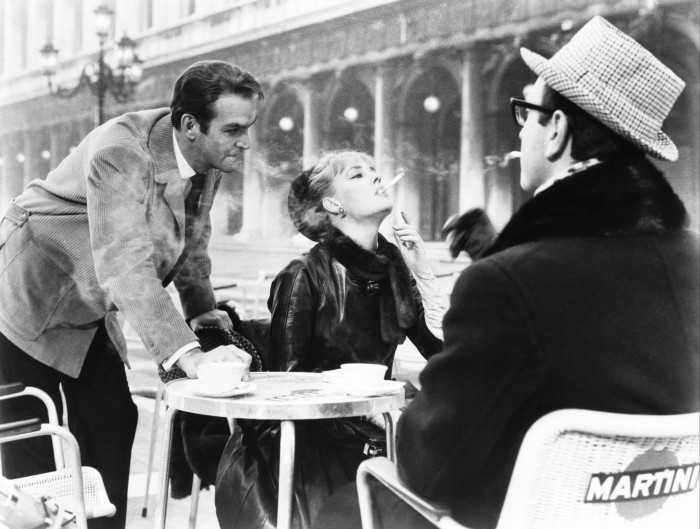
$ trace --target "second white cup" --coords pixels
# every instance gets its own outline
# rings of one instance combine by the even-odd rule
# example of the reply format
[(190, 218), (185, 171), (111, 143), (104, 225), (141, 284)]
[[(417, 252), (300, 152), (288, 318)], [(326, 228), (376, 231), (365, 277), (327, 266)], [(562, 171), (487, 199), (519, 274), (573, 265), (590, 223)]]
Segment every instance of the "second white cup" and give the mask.
[(384, 379), (385, 374), (387, 370), (387, 366), (379, 364), (361, 363), (346, 363), (341, 365), (341, 370), (342, 380), (347, 383), (356, 386), (364, 386), (371, 387), (380, 384)]

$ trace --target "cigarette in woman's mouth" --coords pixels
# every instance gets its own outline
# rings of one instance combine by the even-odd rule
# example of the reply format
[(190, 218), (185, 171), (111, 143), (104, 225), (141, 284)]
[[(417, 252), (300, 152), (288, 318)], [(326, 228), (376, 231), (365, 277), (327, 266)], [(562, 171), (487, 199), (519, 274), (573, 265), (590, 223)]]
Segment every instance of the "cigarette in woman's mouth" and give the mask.
[(386, 184), (388, 185), (383, 186), (380, 188), (380, 192), (385, 192), (394, 185), (405, 176), (405, 172), (403, 168), (399, 168), (396, 175)]

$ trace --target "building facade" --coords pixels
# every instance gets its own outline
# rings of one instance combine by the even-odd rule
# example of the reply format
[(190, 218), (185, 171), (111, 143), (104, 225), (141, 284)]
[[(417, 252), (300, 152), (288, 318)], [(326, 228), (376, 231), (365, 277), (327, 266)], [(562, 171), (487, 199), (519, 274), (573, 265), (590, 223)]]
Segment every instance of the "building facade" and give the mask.
[(214, 244), (254, 245), (272, 252), (295, 234), (285, 209), (289, 180), (328, 150), (353, 147), (374, 154), (379, 172), (389, 178), (401, 167), (407, 175), (396, 188), (396, 202), (429, 241), (440, 241), (440, 230), (447, 217), (474, 207), (484, 207), (500, 228), (527, 197), (518, 185), (519, 165), (506, 154), (519, 149), (518, 130), (512, 122), (508, 101), (536, 79), (519, 58), (520, 45), (550, 56), (589, 18), (598, 13), (640, 41), (688, 84), (663, 128), (680, 148), (679, 162), (659, 164), (690, 210), (694, 229), (699, 227), (700, 80), (699, 3), (695, 0), (271, 0), (0, 0), (0, 210), (33, 178), (43, 178), (95, 125), (95, 96), (86, 88), (68, 100), (51, 95), (41, 69), (39, 50), (48, 41), (61, 51), (54, 84), (75, 84), (85, 63), (95, 59), (98, 48), (91, 13), (101, 3), (114, 11), (111, 42), (126, 34), (137, 42), (144, 73), (131, 98), (122, 104), (107, 95), (104, 111), (107, 119), (128, 111), (168, 105), (173, 82), (185, 67), (196, 60), (212, 58), (233, 62), (250, 71), (262, 83), (266, 96), (258, 122), (251, 130), (252, 147), (239, 174), (225, 179), (213, 210)]

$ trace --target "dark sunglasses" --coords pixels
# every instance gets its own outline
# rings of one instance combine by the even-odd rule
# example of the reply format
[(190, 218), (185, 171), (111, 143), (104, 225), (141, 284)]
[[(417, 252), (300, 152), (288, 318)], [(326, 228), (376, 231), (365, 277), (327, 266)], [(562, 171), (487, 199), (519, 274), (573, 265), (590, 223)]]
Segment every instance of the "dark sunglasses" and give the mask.
[(517, 126), (522, 128), (526, 121), (530, 110), (538, 111), (551, 116), (557, 109), (550, 109), (516, 98), (511, 98), (510, 102), (513, 118)]

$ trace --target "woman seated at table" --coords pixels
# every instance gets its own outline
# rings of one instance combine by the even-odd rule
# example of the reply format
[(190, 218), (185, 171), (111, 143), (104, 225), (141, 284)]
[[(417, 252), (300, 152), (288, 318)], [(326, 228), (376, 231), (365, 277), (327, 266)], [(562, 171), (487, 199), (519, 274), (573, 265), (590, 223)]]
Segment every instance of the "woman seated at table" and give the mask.
[[(397, 346), (408, 337), (426, 358), (442, 347), (441, 323), (445, 308), (435, 277), (427, 262), (424, 243), (414, 228), (402, 221), (392, 225), (397, 245), (388, 242), (379, 232), (380, 223), (392, 212), (393, 203), (374, 168), (372, 158), (360, 152), (344, 151), (326, 155), (312, 168), (303, 172), (292, 182), (288, 203), (291, 218), (299, 232), (319, 244), (284, 268), (273, 282), (268, 304), (272, 314), (268, 363), (270, 371), (295, 371), (318, 372), (336, 369), (343, 363), (360, 362), (386, 365), (389, 379)], [(228, 443), (220, 463), (216, 487), (217, 516), (222, 527), (273, 527), (276, 520), (279, 432), (279, 423), (259, 421), (237, 421), (237, 426)], [(294, 525), (308, 525), (329, 495), (341, 486), (354, 480), (357, 467), (364, 458), (363, 449), (367, 438), (384, 438), (384, 432), (372, 423), (358, 418), (296, 422), (296, 449)]]

